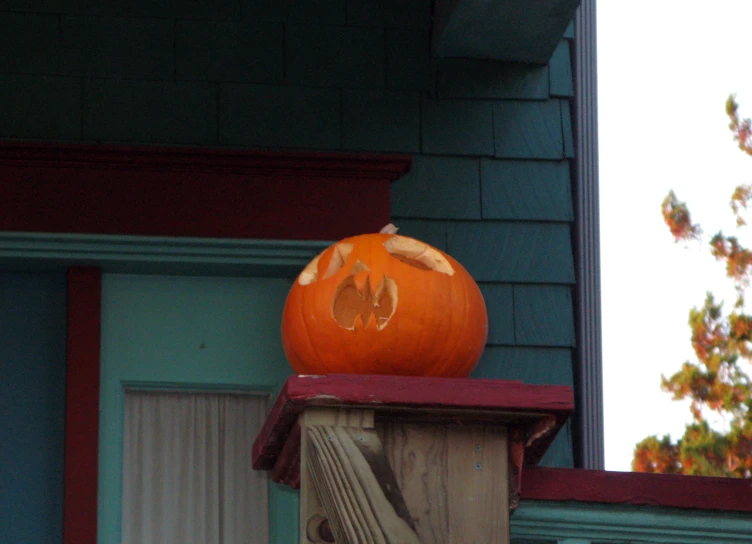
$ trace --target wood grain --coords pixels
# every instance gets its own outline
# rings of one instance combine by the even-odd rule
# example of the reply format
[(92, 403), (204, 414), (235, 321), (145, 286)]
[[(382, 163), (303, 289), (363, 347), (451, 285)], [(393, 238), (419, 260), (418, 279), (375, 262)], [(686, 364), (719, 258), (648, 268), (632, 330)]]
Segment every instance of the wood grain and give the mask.
[(494, 426), (434, 425), (392, 422), (385, 422), (378, 427), (385, 451), (414, 522), (419, 537), (424, 544), (456, 544), (468, 542), (477, 542), (505, 544), (509, 542), (509, 511), (508, 488), (507, 443), (505, 427)]
[(377, 427), (383, 444), (385, 453), (412, 518), (413, 523), (423, 544), (437, 544), (443, 542), (448, 531), (447, 480), (447, 468), (445, 462), (447, 451), (447, 443), (445, 429), (441, 426), (427, 426), (408, 423), (402, 424), (386, 423)]
[(509, 544), (509, 509), (507, 448), (506, 429), (502, 427), (475, 426), (471, 427), (455, 426), (448, 428), (447, 468), (448, 544), (463, 544), (471, 541), (498, 544)]
[(258, 470), (272, 470), (301, 412), (308, 407), (366, 408), (378, 410), (380, 414), (402, 413), (435, 421), (457, 421), (472, 424), (482, 419), (489, 422), (515, 422), (524, 426), (534, 426), (535, 422), (549, 414), (555, 415), (557, 424), (550, 433), (528, 446), (525, 463), (534, 464), (538, 462), (574, 407), (573, 389), (567, 386), (531, 385), (516, 381), (499, 380), (361, 375), (331, 375), (327, 376), (294, 376), (289, 378), (279, 395), (265, 424), (254, 443), (253, 452), (253, 467)]
[[(331, 408), (319, 408), (313, 407), (301, 414), (298, 426), (302, 430), (289, 442), (300, 445), (294, 449), (300, 451), (300, 459), (309, 460), (311, 444), (309, 440), (301, 440), (301, 436), (306, 436), (310, 429), (317, 425), (356, 425), (362, 428), (374, 428), (374, 410), (363, 410), (351, 409), (339, 410)], [(314, 518), (323, 519), (327, 517), (319, 491), (315, 486), (311, 472), (307, 466), (302, 465), (298, 468), (300, 491), (301, 489), (300, 500), (299, 532), (301, 544), (309, 544), (308, 535), (310, 520)], [(320, 491), (327, 493), (325, 489)]]
[[(388, 486), (390, 478), (384, 472), (390, 469), (385, 462), (369, 463), (369, 458), (384, 456), (376, 432), (372, 429), (348, 428), (325, 425), (314, 425), (306, 428), (306, 462), (313, 482), (323, 505), (337, 541), (341, 544), (373, 543), (384, 544), (392, 543), (419, 544), (418, 538), (407, 522), (401, 518), (387, 496), (384, 486)], [(390, 495), (395, 496), (395, 489), (385, 489)], [(369, 451), (368, 456), (363, 455), (364, 450)], [(361, 439), (366, 444), (360, 445)]]

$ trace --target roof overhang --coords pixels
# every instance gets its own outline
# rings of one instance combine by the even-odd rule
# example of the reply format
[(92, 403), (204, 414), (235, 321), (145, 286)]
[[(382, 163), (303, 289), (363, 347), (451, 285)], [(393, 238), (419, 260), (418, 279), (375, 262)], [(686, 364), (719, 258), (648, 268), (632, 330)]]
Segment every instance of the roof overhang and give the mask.
[(573, 19), (581, 0), (435, 0), (434, 5), (434, 19), (432, 41), (432, 54), (437, 57), (469, 58), (540, 64), (547, 64), (566, 28)]

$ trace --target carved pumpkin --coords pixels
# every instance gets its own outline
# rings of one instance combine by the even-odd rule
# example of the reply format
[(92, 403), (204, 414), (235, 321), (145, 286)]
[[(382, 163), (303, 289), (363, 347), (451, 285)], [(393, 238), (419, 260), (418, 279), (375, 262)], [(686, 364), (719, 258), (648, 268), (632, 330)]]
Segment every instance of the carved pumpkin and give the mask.
[(483, 298), (477, 285), (468, 273), (456, 260), (423, 242), (405, 236), (378, 233), (361, 235), (345, 239), (328, 248), (310, 262), (301, 273), (290, 290), (283, 312), (282, 337), (285, 352), (295, 372), (301, 374), (353, 373), (464, 377), (470, 374), (481, 356), (487, 337), (487, 315)]

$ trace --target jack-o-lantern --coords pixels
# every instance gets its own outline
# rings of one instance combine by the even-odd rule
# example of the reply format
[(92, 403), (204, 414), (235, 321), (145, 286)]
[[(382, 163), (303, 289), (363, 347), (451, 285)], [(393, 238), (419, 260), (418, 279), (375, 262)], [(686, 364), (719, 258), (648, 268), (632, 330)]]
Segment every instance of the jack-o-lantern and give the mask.
[(353, 373), (461, 377), (469, 375), (481, 356), (487, 337), (487, 317), (485, 304), (479, 288), (467, 271), (453, 258), (426, 243), (401, 235), (380, 233), (361, 235), (345, 239), (328, 248), (310, 262), (301, 273), (290, 290), (283, 312), (282, 339), (286, 355), (295, 372), (301, 374)]

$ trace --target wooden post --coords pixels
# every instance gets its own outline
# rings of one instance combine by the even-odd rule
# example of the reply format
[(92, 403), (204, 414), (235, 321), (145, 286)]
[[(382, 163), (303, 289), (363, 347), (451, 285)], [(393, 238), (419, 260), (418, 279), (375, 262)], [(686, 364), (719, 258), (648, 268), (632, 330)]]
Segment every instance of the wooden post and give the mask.
[(378, 543), (389, 544), (455, 544), (475, 542), (509, 544), (509, 513), (516, 501), (523, 461), (536, 463), (573, 407), (572, 388), (560, 386), (528, 386), (519, 382), (375, 376), (290, 377), (254, 446), (254, 468), (272, 471), (272, 480), (300, 487), (300, 544), (335, 542), (342, 544)]

